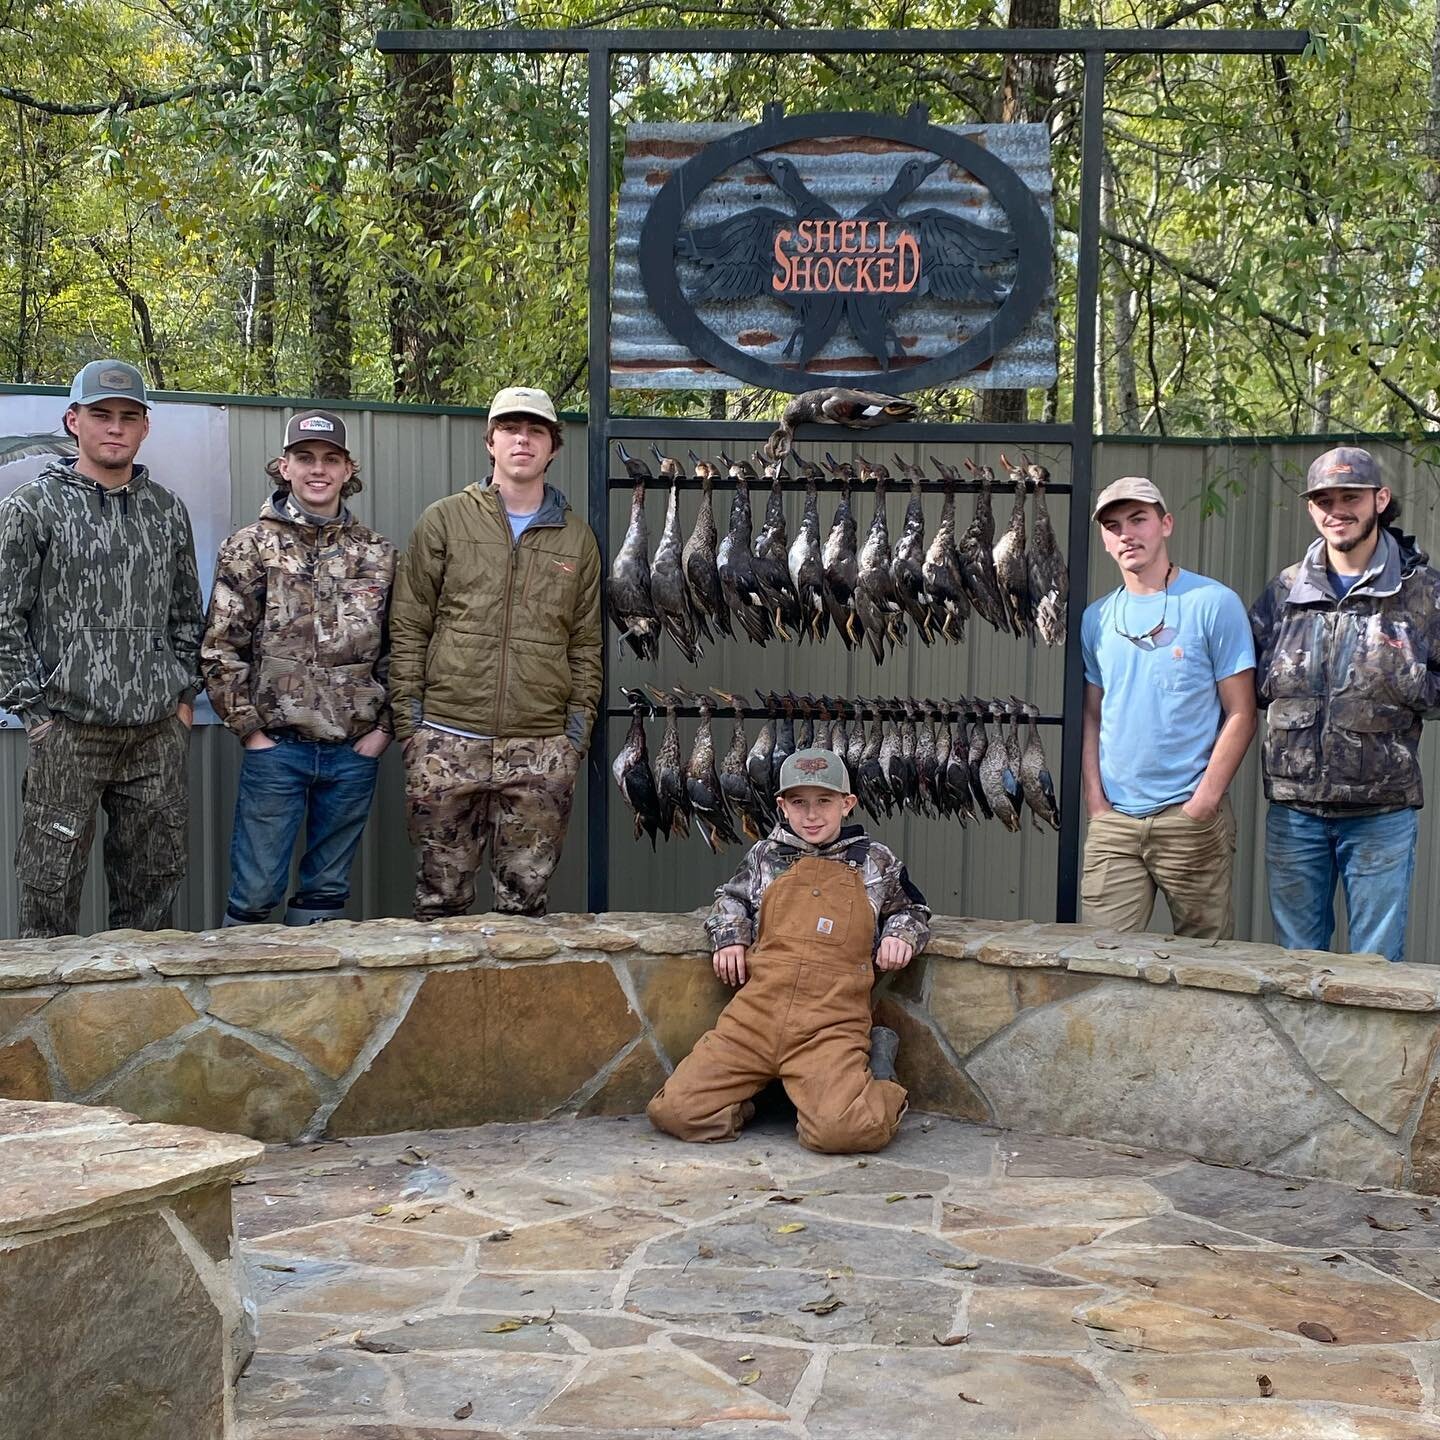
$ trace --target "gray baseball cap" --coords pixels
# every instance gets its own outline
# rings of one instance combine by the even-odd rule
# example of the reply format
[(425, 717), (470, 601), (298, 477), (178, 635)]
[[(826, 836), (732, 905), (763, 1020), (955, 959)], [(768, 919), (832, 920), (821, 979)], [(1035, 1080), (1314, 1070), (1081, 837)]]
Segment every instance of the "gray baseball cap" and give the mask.
[(779, 778), (778, 793), (784, 794), (788, 790), (804, 786), (815, 786), (844, 795), (852, 794), (846, 765), (833, 751), (819, 748), (808, 748), (795, 751), (783, 761)]
[(1119, 501), (1132, 500), (1157, 505), (1167, 512), (1169, 508), (1157, 486), (1149, 478), (1137, 476), (1120, 477), (1104, 488), (1096, 498), (1092, 510), (1092, 522), (1096, 520), (1105, 508)]
[(133, 400), (148, 409), (150, 405), (143, 377), (138, 369), (129, 363), (113, 359), (102, 359), (89, 362), (76, 374), (70, 388), (69, 399), (72, 404), (87, 405), (118, 398)]
[(1312, 462), (1307, 473), (1305, 492), (1307, 496), (1326, 489), (1363, 488), (1380, 489), (1385, 485), (1378, 463), (1367, 450), (1358, 447), (1340, 446), (1327, 451)]
[(283, 448), (287, 450), (293, 446), (311, 440), (326, 441), (349, 454), (346, 426), (342, 418), (334, 413), (322, 410), (312, 410), (298, 413), (289, 420), (286, 427)]

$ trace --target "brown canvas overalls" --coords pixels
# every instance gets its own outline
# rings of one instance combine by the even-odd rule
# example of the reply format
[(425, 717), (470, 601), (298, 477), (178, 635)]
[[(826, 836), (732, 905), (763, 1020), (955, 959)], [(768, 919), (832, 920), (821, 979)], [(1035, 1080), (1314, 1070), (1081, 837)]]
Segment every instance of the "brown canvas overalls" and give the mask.
[(869, 1071), (874, 916), (859, 866), (845, 861), (804, 856), (765, 890), (761, 903), (757, 942), (746, 952), (749, 978), (651, 1102), (646, 1113), (656, 1127), (687, 1141), (735, 1139), (748, 1113), (744, 1103), (778, 1076), (798, 1111), (798, 1138), (805, 1148), (828, 1153), (875, 1151), (889, 1143), (906, 1109), (906, 1090), (894, 1081), (876, 1080)]

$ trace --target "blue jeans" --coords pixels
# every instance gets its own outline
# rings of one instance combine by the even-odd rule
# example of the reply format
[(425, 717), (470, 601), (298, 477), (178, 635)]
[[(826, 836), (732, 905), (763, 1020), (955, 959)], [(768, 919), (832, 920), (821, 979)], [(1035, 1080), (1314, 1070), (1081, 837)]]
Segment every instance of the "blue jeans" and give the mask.
[(1418, 825), (1415, 809), (1351, 818), (1321, 818), (1272, 802), (1266, 819), (1266, 853), (1269, 899), (1277, 943), (1288, 948), (1329, 950), (1334, 930), (1334, 897), (1337, 878), (1343, 883), (1351, 953), (1379, 953), (1396, 963), (1404, 958)]
[(283, 739), (271, 748), (244, 750), (235, 811), (231, 851), (231, 877), (226, 924), (263, 923), (284, 896), (295, 842), (303, 821), (306, 835), (296, 894), (287, 908), (285, 923), (299, 925), (337, 917), (348, 899), (350, 868), (369, 815), (378, 772), (378, 760), (361, 755), (348, 743)]

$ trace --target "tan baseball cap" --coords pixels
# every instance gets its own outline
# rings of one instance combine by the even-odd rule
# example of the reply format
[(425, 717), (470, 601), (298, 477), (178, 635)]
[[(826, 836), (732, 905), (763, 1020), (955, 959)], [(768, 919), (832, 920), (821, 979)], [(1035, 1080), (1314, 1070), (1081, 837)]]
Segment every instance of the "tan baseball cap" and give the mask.
[(1097, 520), (1101, 512), (1111, 504), (1125, 500), (1133, 500), (1157, 505), (1168, 512), (1169, 508), (1158, 487), (1148, 478), (1137, 476), (1128, 476), (1117, 479), (1103, 489), (1095, 500), (1091, 515), (1092, 521)]
[(782, 765), (779, 778), (778, 793), (783, 794), (791, 789), (806, 786), (815, 786), (844, 795), (852, 793), (845, 764), (834, 752), (819, 748), (808, 748), (796, 751), (786, 758)]
[(497, 392), (489, 408), (488, 421), (494, 421), (504, 416), (520, 414), (532, 416), (558, 426), (558, 419), (551, 397), (543, 389), (522, 387), (508, 387)]

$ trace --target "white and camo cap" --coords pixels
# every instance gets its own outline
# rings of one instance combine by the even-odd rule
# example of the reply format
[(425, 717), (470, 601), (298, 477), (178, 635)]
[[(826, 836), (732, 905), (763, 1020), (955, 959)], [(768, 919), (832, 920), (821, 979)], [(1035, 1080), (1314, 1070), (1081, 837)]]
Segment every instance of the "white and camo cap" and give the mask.
[(796, 751), (786, 758), (782, 765), (779, 778), (778, 793), (783, 794), (791, 789), (806, 786), (814, 786), (845, 795), (852, 794), (846, 765), (833, 751), (819, 748), (809, 748)]
[(507, 387), (497, 392), (489, 408), (488, 420), (493, 421), (508, 415), (527, 415), (547, 421), (554, 426), (559, 424), (553, 401), (543, 389), (523, 387)]
[(138, 369), (129, 363), (113, 359), (102, 359), (88, 362), (75, 376), (70, 389), (69, 399), (72, 404), (87, 405), (98, 403), (108, 399), (129, 399), (148, 409), (150, 404), (143, 377)]

